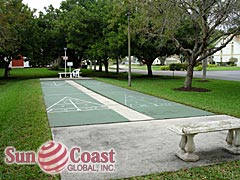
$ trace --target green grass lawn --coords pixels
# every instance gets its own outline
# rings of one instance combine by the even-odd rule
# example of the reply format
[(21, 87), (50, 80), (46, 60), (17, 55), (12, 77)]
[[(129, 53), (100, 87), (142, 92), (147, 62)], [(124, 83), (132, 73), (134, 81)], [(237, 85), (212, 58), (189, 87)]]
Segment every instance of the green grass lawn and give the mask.
[[(46, 68), (26, 68), (24, 69), (12, 69), (10, 72), (10, 78), (15, 79), (13, 78), (22, 79), (30, 79), (46, 77), (58, 77), (58, 71), (53, 71)], [(0, 69), (0, 78), (2, 78), (4, 74), (4, 69)]]
[[(4, 163), (4, 149), (8, 146), (13, 146), (20, 151), (29, 150), (37, 151), (41, 144), (52, 138), (47, 118), (40, 82), (37, 78), (44, 77), (58, 77), (57, 72), (44, 69), (13, 69), (9, 80), (0, 79), (0, 115), (1, 123), (0, 148), (1, 152), (0, 169), (0, 179), (59, 179), (59, 176), (49, 176), (45, 174), (39, 169), (37, 165), (26, 166), (12, 165), (9, 166)], [(151, 78), (141, 75), (134, 75), (131, 89), (174, 101), (189, 105), (220, 114), (228, 114), (233, 116), (240, 117), (239, 105), (240, 103), (240, 83), (231, 81), (211, 80), (208, 82), (199, 82), (195, 79), (193, 83), (194, 87), (208, 88), (211, 92), (202, 93), (174, 91), (173, 89), (183, 85), (184, 78), (178, 77), (174, 78), (170, 77), (155, 77)], [(146, 180), (149, 179), (195, 179), (240, 179), (240, 161), (235, 161), (222, 164), (204, 167), (193, 168), (186, 170), (182, 170), (174, 172), (155, 174), (140, 177), (128, 178), (133, 180), (138, 179)], [(118, 75), (111, 73), (107, 76), (103, 73), (93, 73), (87, 70), (82, 70), (84, 76), (102, 76), (97, 79), (127, 88), (127, 74), (122, 74)], [(4, 73), (0, 68), (0, 75)]]
[[(51, 132), (49, 127), (44, 103), (39, 79), (33, 79), (36, 77), (52, 76), (57, 72), (53, 72), (46, 69), (14, 69), (11, 73), (12, 78), (8, 80), (0, 79), (0, 115), (1, 123), (0, 127), (1, 131), (0, 138), (0, 150), (1, 154), (0, 163), (0, 179), (7, 180), (39, 179), (59, 179), (59, 176), (50, 176), (43, 173), (37, 165), (6, 165), (4, 162), (4, 151), (7, 146), (14, 146), (19, 151), (33, 151), (37, 152), (38, 148), (45, 142), (52, 139)], [(3, 72), (2, 68), (0, 72)]]

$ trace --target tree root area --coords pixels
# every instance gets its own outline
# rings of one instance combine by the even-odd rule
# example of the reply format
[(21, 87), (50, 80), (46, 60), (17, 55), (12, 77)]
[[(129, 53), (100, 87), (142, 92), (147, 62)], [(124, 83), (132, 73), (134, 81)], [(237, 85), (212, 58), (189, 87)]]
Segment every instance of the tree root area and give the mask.
[(204, 88), (190, 87), (192, 88), (179, 87), (181, 88), (176, 88), (173, 90), (178, 91), (193, 92), (207, 92), (212, 91)]

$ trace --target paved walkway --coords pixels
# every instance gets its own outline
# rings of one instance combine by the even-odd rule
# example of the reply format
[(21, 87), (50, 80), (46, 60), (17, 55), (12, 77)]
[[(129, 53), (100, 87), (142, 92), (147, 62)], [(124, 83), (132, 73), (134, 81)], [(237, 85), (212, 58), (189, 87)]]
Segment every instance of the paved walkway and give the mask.
[[(202, 134), (196, 135), (195, 140), (196, 148), (196, 152), (200, 157), (199, 161), (192, 163), (184, 162), (176, 157), (175, 154), (178, 149), (178, 145), (180, 141), (180, 136), (168, 130), (168, 127), (174, 124), (189, 123), (198, 121), (198, 117), (193, 118), (187, 118), (153, 121), (143, 121), (123, 123), (101, 124), (97, 125), (79, 126), (63, 128), (52, 128), (54, 139), (56, 141), (64, 143), (67, 147), (73, 147), (78, 146), (82, 148), (82, 151), (98, 151), (107, 150), (114, 148), (117, 154), (116, 159), (115, 171), (110, 173), (97, 173), (69, 172), (65, 171), (61, 174), (62, 180), (98, 180), (123, 178), (135, 176), (147, 175), (147, 174), (178, 170), (192, 167), (203, 166), (230, 161), (239, 160), (240, 156), (230, 154), (222, 149), (226, 144), (225, 139), (227, 135), (227, 131)], [(222, 116), (216, 116), (219, 121)], [(207, 117), (206, 121), (210, 120)]]
[[(222, 149), (225, 145), (226, 132), (217, 132), (204, 134), (200, 134), (195, 137), (196, 147), (196, 152), (200, 157), (200, 161), (193, 163), (187, 163), (180, 160), (174, 155), (178, 149), (180, 137), (167, 129), (173, 124), (193, 123), (199, 120), (203, 115), (205, 121), (226, 119), (226, 116), (220, 116), (204, 111), (163, 100), (150, 96), (139, 93), (96, 81), (91, 80), (71, 81), (73, 80), (59, 81), (41, 81), (48, 116), (54, 140), (63, 143), (69, 148), (78, 146), (84, 151), (99, 151), (108, 150), (114, 148), (117, 154), (116, 159), (115, 171), (110, 173), (76, 172), (71, 173), (65, 170), (61, 174), (62, 180), (94, 180), (122, 178), (127, 177), (144, 175), (153, 173), (178, 170), (184, 168), (207, 165), (240, 159), (239, 156), (232, 155), (226, 152)], [(195, 117), (188, 117), (192, 110)], [(177, 117), (172, 116), (176, 111)], [(169, 119), (165, 115), (168, 111)], [(157, 112), (163, 110), (162, 114)], [(149, 110), (145, 111), (146, 107)]]

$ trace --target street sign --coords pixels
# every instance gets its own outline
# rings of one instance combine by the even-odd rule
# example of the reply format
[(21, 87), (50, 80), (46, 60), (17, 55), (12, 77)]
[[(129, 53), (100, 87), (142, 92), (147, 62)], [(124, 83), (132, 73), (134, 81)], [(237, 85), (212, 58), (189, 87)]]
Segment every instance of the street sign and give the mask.
[(73, 66), (73, 62), (67, 62), (67, 66)]
[(63, 60), (67, 61), (68, 60), (68, 56), (63, 56), (63, 58), (62, 56)]

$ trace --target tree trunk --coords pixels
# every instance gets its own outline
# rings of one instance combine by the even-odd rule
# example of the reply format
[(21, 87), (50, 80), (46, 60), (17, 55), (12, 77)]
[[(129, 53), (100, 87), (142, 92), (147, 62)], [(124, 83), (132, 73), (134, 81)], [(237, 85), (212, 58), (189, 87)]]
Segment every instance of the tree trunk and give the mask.
[(105, 71), (107, 75), (108, 73), (108, 64), (109, 66), (108, 61), (107, 59), (105, 60), (104, 61)]
[(116, 63), (116, 67), (117, 65), (116, 72), (118, 75), (119, 73), (119, 58), (117, 56)]
[(90, 60), (90, 70), (92, 70), (92, 60)]
[(5, 62), (5, 67), (4, 78), (6, 78), (6, 80), (9, 76), (10, 68), (9, 67), (10, 61), (6, 61), (8, 62)]
[(97, 66), (95, 58), (94, 61), (94, 71), (97, 71), (96, 64)]
[(152, 77), (153, 75), (152, 69), (152, 65), (151, 64), (147, 64), (148, 76), (148, 77)]
[(203, 79), (205, 82), (206, 78), (207, 66), (207, 58), (206, 58), (202, 61), (203, 73)]
[(99, 72), (102, 72), (102, 60), (99, 60)]
[(184, 88), (186, 88), (187, 89), (192, 87), (192, 81), (193, 77), (194, 65), (193, 64), (189, 64), (187, 68), (187, 75), (185, 79)]

